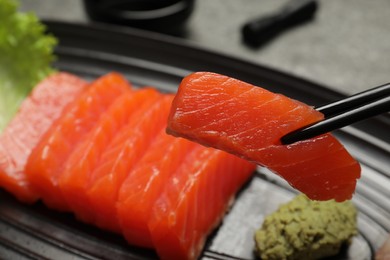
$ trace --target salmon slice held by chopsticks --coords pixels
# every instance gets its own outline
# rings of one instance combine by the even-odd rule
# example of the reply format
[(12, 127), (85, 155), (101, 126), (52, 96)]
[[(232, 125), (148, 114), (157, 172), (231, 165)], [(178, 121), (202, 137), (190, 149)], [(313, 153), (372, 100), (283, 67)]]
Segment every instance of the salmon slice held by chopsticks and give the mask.
[(246, 159), (268, 168), (288, 181), (293, 187), (306, 194), (309, 198), (317, 200), (330, 200), (343, 201), (351, 198), (355, 190), (357, 180), (360, 176), (360, 165), (345, 149), (341, 143), (330, 134), (326, 134), (313, 138), (288, 145), (283, 145), (280, 140), (286, 134), (314, 122), (321, 120), (323, 115), (310, 106), (284, 96), (223, 75), (207, 72), (198, 72), (188, 76), (182, 81), (172, 107), (168, 127), (168, 132), (176, 136), (182, 137), (235, 154)]

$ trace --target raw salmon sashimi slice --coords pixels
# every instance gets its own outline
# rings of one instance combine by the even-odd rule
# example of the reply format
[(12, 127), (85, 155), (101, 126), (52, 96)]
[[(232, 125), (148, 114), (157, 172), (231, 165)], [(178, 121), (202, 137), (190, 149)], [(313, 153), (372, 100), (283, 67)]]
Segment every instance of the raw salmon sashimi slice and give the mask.
[(119, 131), (102, 156), (99, 163), (93, 172), (91, 177), (91, 188), (87, 190), (89, 200), (93, 205), (93, 211), (96, 217), (96, 225), (101, 228), (116, 232), (121, 232), (119, 223), (116, 212), (116, 204), (120, 187), (132, 169), (136, 166), (155, 138), (161, 129), (165, 128), (171, 104), (173, 99), (173, 95), (161, 95), (160, 99), (151, 104), (144, 104), (128, 124)]
[(58, 178), (63, 172), (65, 163), (73, 150), (88, 134), (94, 126), (104, 111), (110, 106), (113, 101), (126, 92), (130, 91), (130, 85), (122, 76), (116, 73), (110, 73), (96, 80), (88, 86), (86, 90), (64, 110), (60, 117), (50, 128), (33, 150), (29, 158), (25, 169), (28, 179), (48, 207), (59, 210), (70, 210), (58, 186)]
[(133, 120), (133, 115), (136, 115), (141, 105), (155, 102), (160, 95), (155, 89), (149, 88), (145, 88), (138, 91), (130, 91), (115, 100), (115, 101), (101, 117), (99, 121), (94, 128), (82, 142), (75, 149), (70, 156), (66, 163), (64, 171), (59, 178), (59, 185), (68, 204), (72, 208), (72, 212), (81, 220), (88, 223), (94, 223), (94, 214), (86, 192), (90, 185), (90, 180), (92, 172), (98, 164), (101, 156), (111, 141), (120, 129), (126, 125), (129, 121)]
[(74, 75), (62, 72), (56, 73), (46, 78), (35, 87), (32, 92), (23, 102), (19, 110), (0, 137), (0, 186), (4, 188), (17, 197), (20, 201), (31, 203), (38, 199), (38, 194), (34, 192), (25, 174), (24, 169), (28, 158), (32, 150), (52, 124), (60, 115), (62, 111), (70, 102), (76, 98), (88, 83)]
[(158, 254), (161, 259), (197, 259), (201, 252), (207, 237), (220, 222), (233, 199), (235, 194), (250, 177), (255, 169), (255, 165), (231, 154), (216, 149), (199, 146), (192, 151), (171, 177), (165, 186), (163, 192), (155, 204), (148, 224), (152, 238), (153, 243)]
[(248, 156), (264, 163), (270, 169), (288, 181), (294, 187), (300, 191), (308, 195), (309, 198), (316, 200), (325, 200), (334, 199), (337, 201), (342, 201), (350, 199), (355, 191), (356, 181), (360, 176), (360, 165), (356, 162), (342, 145), (330, 134), (326, 134), (315, 138), (286, 146), (278, 145), (273, 145), (261, 150), (261, 149), (248, 152)]
[(176, 138), (166, 134), (163, 128), (159, 135), (142, 158), (123, 183), (120, 188), (117, 205), (117, 212), (123, 234), (129, 243), (138, 246), (153, 248), (153, 245), (148, 227), (148, 222), (154, 203), (157, 199), (171, 176), (183, 161), (186, 155), (197, 146), (201, 145), (182, 138)]
[(334, 199), (338, 201), (343, 201), (351, 198), (355, 189), (357, 179), (360, 177), (360, 165), (332, 135), (328, 134), (290, 145), (282, 145), (280, 140), (285, 134), (314, 122), (323, 119), (323, 115), (311, 107), (300, 102), (235, 79), (214, 73), (204, 72), (199, 72), (187, 76), (181, 83), (170, 114), (168, 126), (168, 132), (174, 135), (191, 139), (200, 143), (230, 152), (267, 167), (287, 180), (292, 186), (306, 194), (310, 199), (323, 200)]

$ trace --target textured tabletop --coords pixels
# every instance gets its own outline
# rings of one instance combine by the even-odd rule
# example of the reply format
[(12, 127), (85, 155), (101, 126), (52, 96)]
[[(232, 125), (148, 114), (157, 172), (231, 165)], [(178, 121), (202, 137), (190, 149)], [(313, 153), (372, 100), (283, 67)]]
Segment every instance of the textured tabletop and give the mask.
[[(281, 8), (287, 1), (241, 0), (196, 0), (195, 9), (186, 26), (186, 39), (204, 47), (236, 57), (274, 68), (324, 85), (341, 92), (348, 94), (354, 93), (383, 83), (390, 82), (390, 0), (325, 0), (319, 1), (319, 8), (313, 21), (299, 26), (285, 32), (261, 48), (254, 49), (243, 44), (240, 30), (242, 25), (252, 18), (269, 14)], [(81, 0), (21, 0), (23, 10), (34, 10), (41, 18), (79, 22), (88, 22)]]

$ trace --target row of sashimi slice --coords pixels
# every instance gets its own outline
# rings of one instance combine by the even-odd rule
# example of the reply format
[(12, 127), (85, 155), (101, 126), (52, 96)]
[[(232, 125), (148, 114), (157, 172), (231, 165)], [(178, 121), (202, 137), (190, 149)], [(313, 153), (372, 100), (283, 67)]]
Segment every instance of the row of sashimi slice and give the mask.
[(218, 225), (235, 194), (250, 177), (256, 165), (225, 152), (167, 135), (165, 131), (173, 95), (160, 93), (152, 88), (135, 89), (118, 73), (110, 73), (90, 83), (68, 73), (56, 73), (40, 83), (23, 103), (19, 111), (0, 137), (0, 185), (23, 202), (32, 203), (40, 199), (49, 207), (61, 211), (72, 211), (78, 219), (104, 229), (123, 234), (127, 241), (134, 245), (155, 249), (161, 259), (196, 259), (201, 252), (208, 234)]

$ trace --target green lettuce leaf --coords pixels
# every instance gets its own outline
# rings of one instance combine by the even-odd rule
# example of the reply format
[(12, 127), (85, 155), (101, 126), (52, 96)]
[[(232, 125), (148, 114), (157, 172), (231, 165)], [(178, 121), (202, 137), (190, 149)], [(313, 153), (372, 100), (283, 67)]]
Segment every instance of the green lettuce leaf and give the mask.
[(57, 39), (54, 36), (45, 34), (46, 28), (33, 13), (24, 13), (18, 12), (18, 2), (14, 0), (0, 0), (0, 133), (14, 115), (23, 100), (30, 92), (35, 85), (46, 76), (54, 71), (51, 64), (55, 58), (53, 50), (57, 43)]

